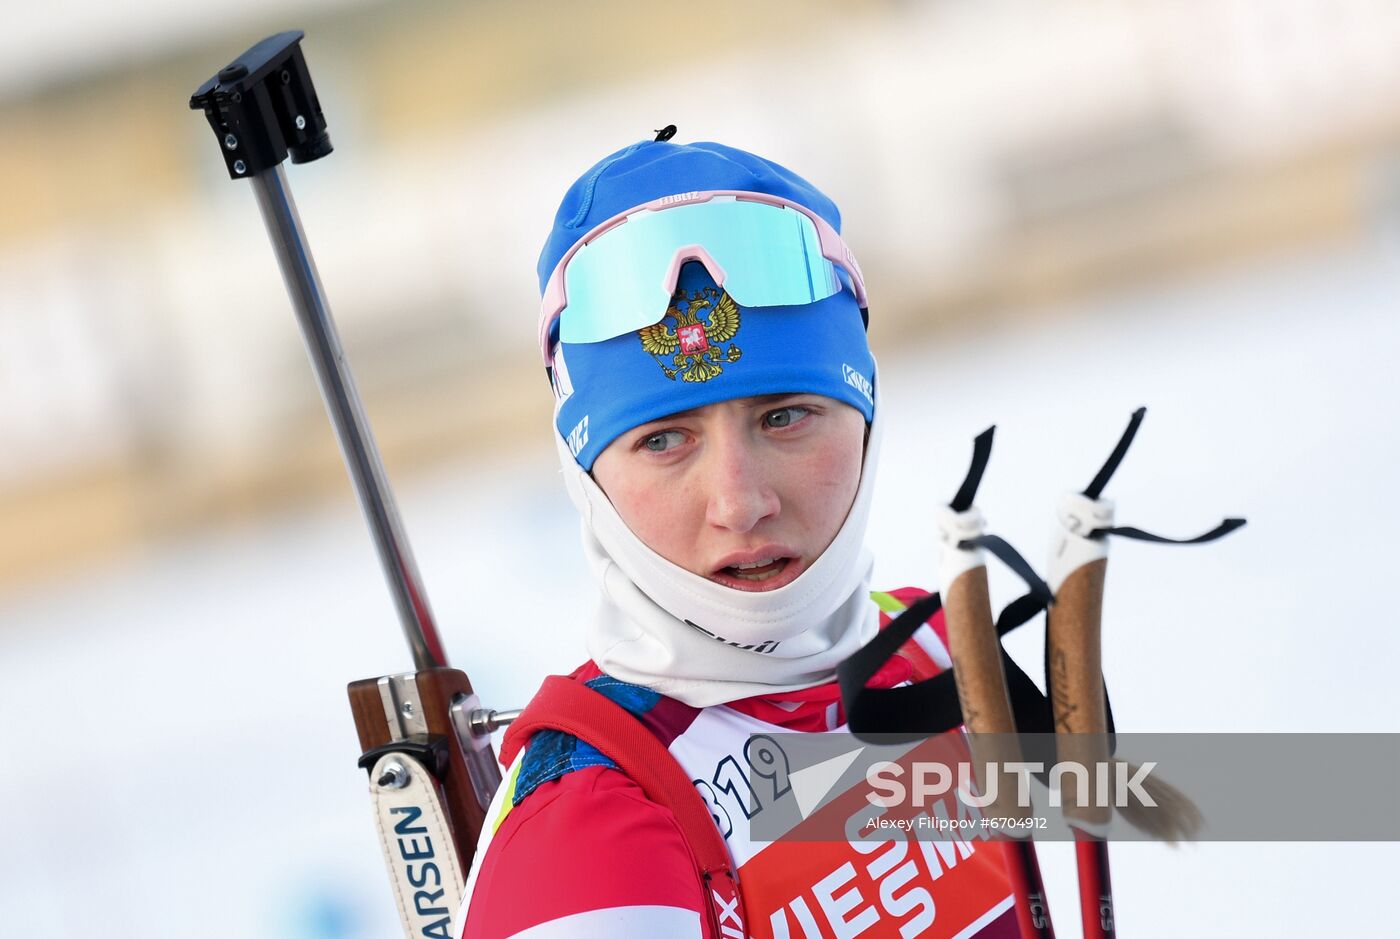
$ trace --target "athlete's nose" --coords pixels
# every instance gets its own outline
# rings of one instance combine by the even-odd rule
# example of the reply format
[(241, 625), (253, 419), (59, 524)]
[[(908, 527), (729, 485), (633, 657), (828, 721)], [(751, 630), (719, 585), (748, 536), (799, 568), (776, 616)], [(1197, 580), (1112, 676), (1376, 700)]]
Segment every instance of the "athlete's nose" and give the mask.
[(707, 522), (714, 526), (742, 533), (750, 531), (765, 519), (776, 517), (782, 505), (776, 491), (770, 483), (766, 465), (741, 427), (728, 427), (709, 436), (706, 449), (706, 465), (703, 475), (708, 489)]

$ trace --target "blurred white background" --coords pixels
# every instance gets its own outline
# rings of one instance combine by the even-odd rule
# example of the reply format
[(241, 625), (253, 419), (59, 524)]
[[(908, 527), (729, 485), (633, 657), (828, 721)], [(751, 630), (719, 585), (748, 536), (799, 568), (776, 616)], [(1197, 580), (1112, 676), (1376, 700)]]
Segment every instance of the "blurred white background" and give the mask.
[[(0, 736), (8, 757), (0, 801), (0, 936), (254, 936), (348, 939), (397, 933), (343, 685), (410, 664), (248, 187), (227, 180), (206, 123), (185, 102), (203, 80), (264, 34), (299, 27), (337, 152), (288, 172), (451, 656), (493, 708), (521, 705), (545, 673), (569, 670), (584, 658), (578, 627), (593, 599), (549, 439), (549, 398), (534, 349), (536, 256), (564, 187), (599, 157), (674, 122), (682, 142), (713, 138), (792, 166), (835, 198), (871, 284), (873, 340), (890, 417), (871, 536), (879, 586), (932, 585), (931, 509), (956, 489), (977, 431), (1000, 427), (981, 501), (995, 529), (1039, 559), (1059, 492), (1086, 483), (1138, 404), (1149, 418), (1110, 490), (1125, 523), (1190, 535), (1233, 513), (1251, 525), (1222, 543), (1195, 549), (1118, 544), (1107, 599), (1105, 668), (1120, 727), (1136, 731), (1400, 731), (1392, 669), (1400, 654), (1386, 585), (1400, 496), (1390, 481), (1400, 446), (1394, 361), (1400, 345), (1400, 6), (1355, 0), (860, 2), (566, 3), (561, 0), (247, 3), (235, 11), (138, 0), (114, 7), (67, 0), (9, 10), (0, 49)], [(1129, 936), (1289, 936), (1387, 934), (1383, 899), (1400, 855), (1394, 844), (1117, 846), (1113, 876), (1120, 923)], [(1077, 933), (1070, 849), (1050, 844), (1041, 851), (1059, 932)], [(1012, 651), (1038, 676), (1039, 638), (1024, 628)], [(1000, 601), (1017, 585), (993, 572)]]

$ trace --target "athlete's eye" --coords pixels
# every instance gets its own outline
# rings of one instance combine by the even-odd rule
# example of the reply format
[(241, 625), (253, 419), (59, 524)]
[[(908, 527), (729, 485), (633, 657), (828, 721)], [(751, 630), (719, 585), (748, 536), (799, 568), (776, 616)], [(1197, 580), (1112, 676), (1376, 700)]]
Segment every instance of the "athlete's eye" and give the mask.
[(667, 430), (650, 435), (641, 441), (641, 447), (653, 452), (664, 452), (680, 445), (683, 441), (683, 436), (680, 431), (672, 430)]
[(796, 423), (811, 411), (807, 408), (796, 406), (792, 406), (774, 410), (765, 414), (763, 419), (764, 425), (770, 428), (783, 428)]

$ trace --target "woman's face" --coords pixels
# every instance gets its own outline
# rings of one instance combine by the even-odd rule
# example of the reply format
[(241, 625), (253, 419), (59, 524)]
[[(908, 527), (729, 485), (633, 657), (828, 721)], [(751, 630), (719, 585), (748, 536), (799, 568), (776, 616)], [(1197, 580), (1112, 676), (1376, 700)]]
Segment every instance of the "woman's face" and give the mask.
[(792, 582), (817, 559), (836, 536), (854, 500), (861, 474), (866, 426), (862, 414), (849, 405), (815, 394), (785, 394), (734, 399), (678, 414), (637, 427), (613, 441), (595, 460), (592, 475), (631, 530), (653, 551), (686, 570), (740, 591), (769, 591)]

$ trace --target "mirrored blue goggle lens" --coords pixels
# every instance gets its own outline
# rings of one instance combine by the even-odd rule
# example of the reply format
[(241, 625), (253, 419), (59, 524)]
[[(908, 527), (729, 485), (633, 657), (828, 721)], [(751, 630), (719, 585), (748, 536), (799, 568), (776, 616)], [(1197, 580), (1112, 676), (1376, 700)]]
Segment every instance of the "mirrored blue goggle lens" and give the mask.
[(724, 289), (739, 305), (752, 307), (806, 304), (834, 295), (843, 287), (834, 265), (822, 256), (816, 228), (809, 218), (794, 210), (761, 203), (717, 199), (708, 202), (639, 213), (580, 248), (569, 261), (564, 273), (567, 305), (561, 314), (560, 339), (570, 343), (599, 342), (653, 325), (664, 316), (672, 296), (662, 281), (678, 249), (687, 245), (701, 244), (725, 271)]

